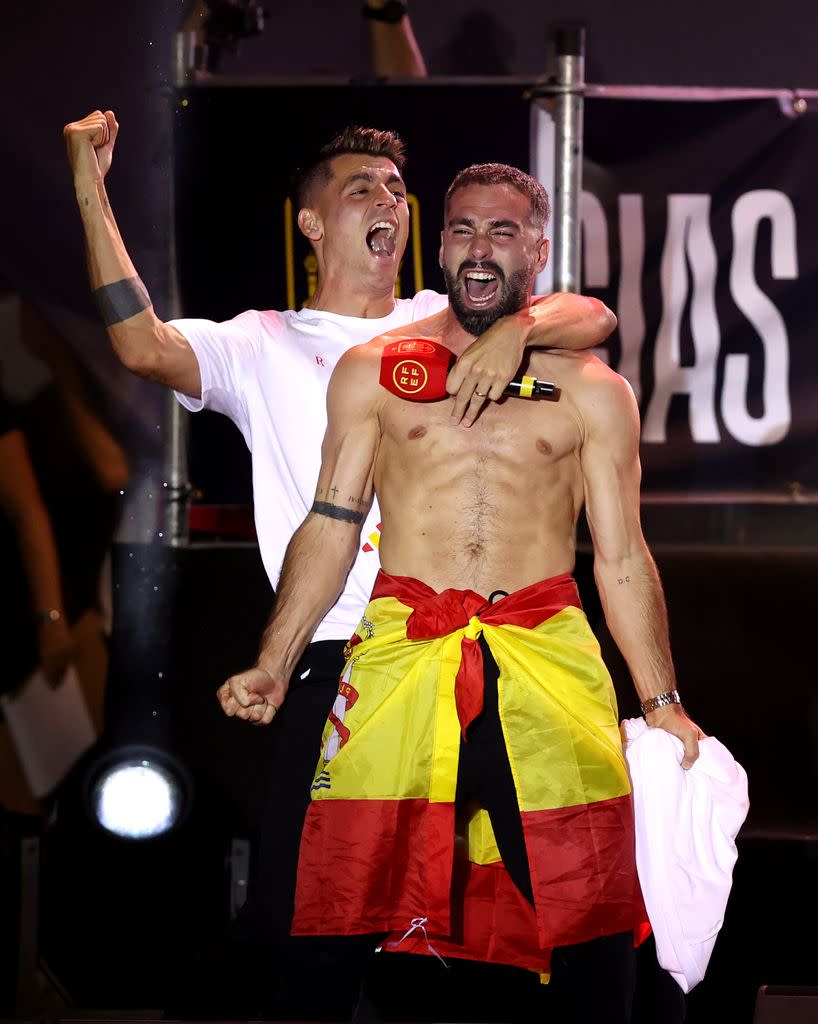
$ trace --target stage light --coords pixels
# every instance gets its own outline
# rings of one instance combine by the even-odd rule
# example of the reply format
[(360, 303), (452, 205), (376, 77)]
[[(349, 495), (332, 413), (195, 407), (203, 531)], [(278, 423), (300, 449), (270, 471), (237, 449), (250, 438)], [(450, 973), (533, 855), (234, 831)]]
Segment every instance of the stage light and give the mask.
[(86, 789), (89, 808), (94, 819), (103, 829), (122, 838), (132, 840), (150, 840), (165, 834), (178, 826), (186, 815), (190, 801), (191, 785), (186, 769), (165, 751), (146, 747), (122, 747), (110, 751), (91, 771)]

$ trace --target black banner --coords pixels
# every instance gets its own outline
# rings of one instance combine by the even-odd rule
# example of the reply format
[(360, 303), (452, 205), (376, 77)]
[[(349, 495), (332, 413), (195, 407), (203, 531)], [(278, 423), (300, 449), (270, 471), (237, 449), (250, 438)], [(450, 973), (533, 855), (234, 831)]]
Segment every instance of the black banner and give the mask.
[(818, 156), (818, 116), (794, 116), (774, 101), (689, 102), (598, 99), (586, 103), (583, 289), (604, 299), (618, 313), (619, 327), (609, 344), (610, 364), (629, 379), (639, 397), (643, 420), (644, 491), (734, 496), (765, 492), (803, 496), (818, 489), (818, 350), (818, 202), (814, 170)]
[[(813, 341), (818, 335), (818, 199), (813, 179), (818, 153), (818, 117), (787, 115), (775, 101), (686, 102), (589, 99), (586, 103), (583, 214), (583, 291), (600, 296), (619, 316), (619, 328), (607, 346), (610, 364), (631, 381), (643, 412), (644, 492), (733, 500), (750, 495), (806, 496), (817, 490), (818, 360)], [(287, 195), (290, 171), (304, 150), (351, 122), (393, 128), (406, 138), (412, 232), (398, 280), (398, 294), (411, 295), (420, 287), (443, 288), (437, 261), (444, 192), (455, 173), (472, 162), (493, 160), (529, 167), (531, 113), (523, 83), (417, 83), (401, 86), (195, 86), (176, 96), (176, 194), (180, 280), (185, 314), (224, 320), (247, 308), (297, 308), (310, 298), (315, 286), (315, 261), (295, 225)], [(250, 501), (250, 484), (242, 442), (211, 416), (192, 420), (191, 475), (207, 501)]]

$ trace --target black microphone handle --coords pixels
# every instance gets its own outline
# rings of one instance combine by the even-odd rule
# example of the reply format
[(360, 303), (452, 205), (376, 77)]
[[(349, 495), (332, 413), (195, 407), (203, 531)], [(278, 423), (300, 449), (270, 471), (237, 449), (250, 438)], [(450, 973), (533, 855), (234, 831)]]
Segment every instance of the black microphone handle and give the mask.
[(527, 398), (553, 396), (558, 389), (555, 384), (525, 375), (520, 377), (516, 377), (504, 388), (504, 395)]

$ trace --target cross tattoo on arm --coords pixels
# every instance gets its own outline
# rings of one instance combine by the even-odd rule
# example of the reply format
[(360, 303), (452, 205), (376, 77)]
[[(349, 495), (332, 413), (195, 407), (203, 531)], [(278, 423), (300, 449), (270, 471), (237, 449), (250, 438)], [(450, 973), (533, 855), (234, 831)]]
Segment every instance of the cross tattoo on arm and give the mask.
[(335, 498), (338, 492), (338, 488), (334, 485), (330, 490), (333, 496), (333, 498)]

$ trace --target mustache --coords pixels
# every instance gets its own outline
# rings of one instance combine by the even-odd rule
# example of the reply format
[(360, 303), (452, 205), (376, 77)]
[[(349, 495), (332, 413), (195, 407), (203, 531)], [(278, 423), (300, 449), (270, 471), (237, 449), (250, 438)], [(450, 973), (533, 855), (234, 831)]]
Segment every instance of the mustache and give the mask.
[(458, 268), (457, 277), (461, 276), (465, 272), (470, 270), (485, 271), (493, 272), (500, 281), (505, 281), (505, 276), (502, 270), (497, 264), (490, 261), (481, 261), (477, 262), (469, 261), (464, 261)]

